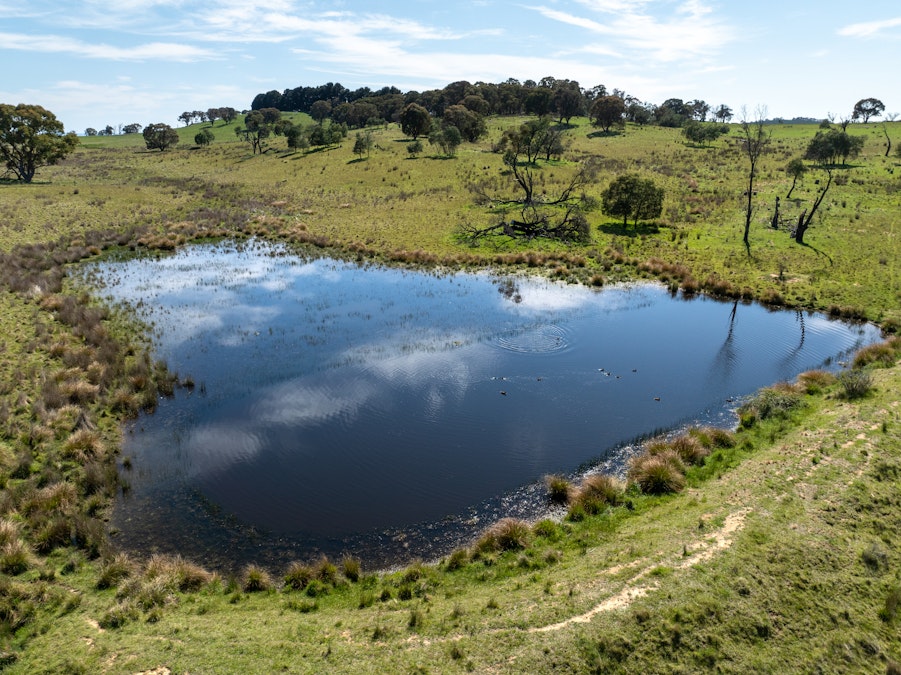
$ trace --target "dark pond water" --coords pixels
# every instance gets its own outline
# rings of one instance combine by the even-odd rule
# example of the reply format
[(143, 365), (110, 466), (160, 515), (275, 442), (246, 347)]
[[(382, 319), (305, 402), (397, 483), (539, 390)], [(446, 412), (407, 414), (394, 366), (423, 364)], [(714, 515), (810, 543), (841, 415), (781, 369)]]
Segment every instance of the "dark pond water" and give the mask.
[(705, 299), (681, 300), (656, 285), (631, 285), (597, 290), (530, 278), (501, 278), (485, 274), (434, 274), (361, 266), (329, 259), (301, 259), (275, 246), (253, 243), (194, 246), (165, 259), (102, 263), (89, 268), (89, 275), (113, 301), (127, 302), (155, 327), (157, 356), (199, 385), (191, 392), (181, 391), (127, 429), (124, 455), (133, 459), (129, 494), (116, 505), (113, 519), (121, 546), (146, 551), (177, 551), (212, 566), (226, 567), (252, 559), (278, 565), (290, 560), (352, 552), (377, 565), (440, 554), (503, 513), (533, 514), (543, 506), (537, 484), (546, 473), (570, 473), (638, 436), (695, 420), (730, 425), (737, 398), (811, 368), (830, 366), (879, 336), (872, 326), (840, 323), (822, 316)]

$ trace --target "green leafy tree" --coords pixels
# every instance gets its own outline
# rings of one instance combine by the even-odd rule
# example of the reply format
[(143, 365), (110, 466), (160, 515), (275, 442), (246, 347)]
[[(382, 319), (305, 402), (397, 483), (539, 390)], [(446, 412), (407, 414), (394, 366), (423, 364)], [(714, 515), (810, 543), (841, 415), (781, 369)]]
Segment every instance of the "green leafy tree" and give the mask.
[(727, 133), (729, 129), (727, 125), (723, 124), (709, 123), (701, 122), (694, 119), (688, 119), (684, 124), (682, 128), (682, 135), (691, 142), (700, 145), (705, 146), (714, 141), (721, 136)]
[(361, 158), (365, 155), (368, 157), (373, 146), (373, 139), (371, 131), (367, 130), (365, 131), (356, 133), (353, 152)]
[(713, 115), (715, 120), (721, 123), (728, 123), (732, 119), (733, 115), (732, 109), (725, 104), (720, 104), (714, 111)]
[(179, 142), (179, 137), (177, 131), (167, 124), (161, 123), (153, 123), (144, 128), (143, 135), (146, 147), (151, 150), (156, 149), (163, 151), (175, 145)]
[(554, 92), (552, 100), (552, 105), (558, 116), (559, 122), (569, 124), (572, 117), (580, 115), (584, 113), (585, 101), (577, 82), (572, 82), (557, 87)]
[(600, 96), (593, 101), (590, 111), (590, 117), (592, 125), (601, 128), (604, 133), (609, 133), (611, 127), (622, 125), (626, 109), (625, 101), (620, 96)]
[(860, 119), (865, 125), (871, 117), (877, 117), (883, 113), (885, 109), (884, 103), (878, 99), (874, 98), (866, 98), (858, 101), (854, 106), (851, 119), (856, 120)]
[(789, 199), (798, 182), (808, 170), (802, 159), (798, 158), (794, 158), (786, 165), (785, 170), (788, 175), (792, 177), (792, 183), (790, 189), (786, 195), (786, 199)]
[(637, 174), (625, 174), (614, 179), (602, 195), (602, 212), (607, 215), (622, 217), (624, 226), (626, 226), (630, 217), (635, 225), (640, 220), (647, 220), (659, 217), (662, 212), (663, 202), (665, 192), (663, 188), (657, 187), (653, 180), (643, 178)]
[(302, 126), (292, 124), (290, 128), (286, 129), (284, 134), (287, 140), (287, 144), (288, 148), (294, 151), (299, 150), (305, 150), (310, 147), (310, 144), (307, 136), (304, 132)]
[(831, 128), (826, 131), (818, 131), (808, 145), (805, 154), (806, 159), (822, 164), (837, 164), (840, 158), (842, 164), (846, 164), (848, 159), (857, 157), (864, 146), (864, 136), (852, 136), (842, 129)]
[(421, 136), (428, 134), (432, 125), (432, 118), (427, 109), (416, 103), (410, 103), (405, 107), (401, 113), (400, 118), (401, 129), (404, 134), (413, 138), (414, 140)]
[(320, 123), (330, 116), (332, 112), (332, 106), (330, 102), (326, 100), (317, 100), (310, 106), (310, 115), (316, 122)]
[(423, 151), (423, 146), (421, 141), (417, 139), (411, 142), (407, 146), (407, 151), (410, 156), (414, 158)]
[(429, 137), (429, 143), (440, 147), (446, 156), (452, 157), (456, 155), (457, 149), (462, 142), (463, 138), (459, 130), (453, 126), (447, 126), (441, 129), (433, 131)]
[(55, 164), (73, 152), (78, 143), (78, 137), (74, 132), (64, 133), (64, 126), (53, 113), (40, 106), (23, 104), (16, 105), (0, 104), (0, 157), (6, 168), (20, 180), (27, 183), (31, 182), (38, 168)]
[(280, 111), (273, 109), (261, 109), (252, 111), (245, 116), (244, 127), (235, 127), (235, 134), (251, 144), (253, 154), (262, 153), (266, 140), (273, 134), (275, 123), (280, 120)]
[(442, 120), (442, 125), (448, 127), (456, 127), (464, 139), (469, 142), (475, 142), (486, 133), (486, 126), (483, 118), (480, 114), (475, 112), (462, 105), (451, 105), (446, 108)]
[(214, 134), (208, 129), (204, 129), (195, 135), (194, 140), (195, 144), (202, 147), (210, 145), (215, 138)]

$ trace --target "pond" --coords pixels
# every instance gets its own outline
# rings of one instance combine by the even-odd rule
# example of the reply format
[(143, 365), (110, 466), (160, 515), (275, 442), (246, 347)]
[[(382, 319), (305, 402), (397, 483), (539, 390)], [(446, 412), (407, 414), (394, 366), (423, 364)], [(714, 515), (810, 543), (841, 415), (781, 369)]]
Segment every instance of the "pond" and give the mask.
[(118, 546), (143, 552), (174, 552), (224, 570), (250, 560), (281, 567), (292, 560), (353, 553), (374, 567), (441, 555), (503, 514), (536, 515), (543, 509), (541, 478), (548, 473), (571, 474), (643, 435), (695, 421), (731, 426), (738, 398), (812, 368), (832, 366), (880, 336), (874, 326), (833, 321), (822, 315), (700, 298), (685, 300), (654, 284), (621, 285), (597, 290), (536, 278), (467, 273), (428, 273), (299, 256), (277, 245), (255, 242), (191, 246), (166, 258), (97, 262), (84, 273), (112, 303), (125, 303), (153, 327), (155, 355), (195, 383), (128, 426), (122, 455), (131, 459), (128, 494), (117, 502), (112, 519)]

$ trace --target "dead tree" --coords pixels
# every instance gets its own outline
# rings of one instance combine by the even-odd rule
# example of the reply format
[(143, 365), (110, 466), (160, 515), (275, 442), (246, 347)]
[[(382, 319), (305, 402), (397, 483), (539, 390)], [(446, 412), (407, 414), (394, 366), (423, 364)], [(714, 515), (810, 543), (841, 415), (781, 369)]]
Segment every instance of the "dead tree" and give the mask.
[(819, 192), (809, 212), (806, 210), (801, 213), (795, 230), (793, 234), (796, 243), (800, 244), (804, 243), (803, 238), (811, 223), (815, 214), (820, 206), (831, 185), (833, 176), (831, 169), (825, 167), (828, 177), (825, 185)]

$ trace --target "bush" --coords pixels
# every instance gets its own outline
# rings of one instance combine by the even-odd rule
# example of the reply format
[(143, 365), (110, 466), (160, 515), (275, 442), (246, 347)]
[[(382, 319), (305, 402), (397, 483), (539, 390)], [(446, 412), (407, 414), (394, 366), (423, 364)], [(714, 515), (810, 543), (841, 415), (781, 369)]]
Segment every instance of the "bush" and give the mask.
[(685, 478), (680, 461), (675, 453), (662, 453), (654, 455), (648, 454), (639, 455), (631, 460), (628, 473), (629, 479), (637, 485), (643, 493), (657, 495), (679, 492), (685, 487)]
[(855, 399), (864, 397), (869, 392), (872, 387), (872, 378), (869, 372), (857, 369), (842, 371), (837, 377), (837, 379), (842, 388), (844, 397), (848, 399)]

